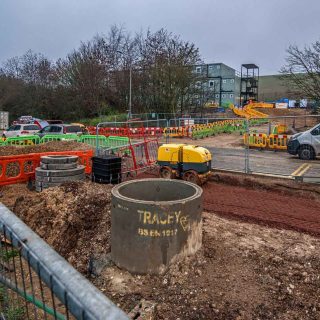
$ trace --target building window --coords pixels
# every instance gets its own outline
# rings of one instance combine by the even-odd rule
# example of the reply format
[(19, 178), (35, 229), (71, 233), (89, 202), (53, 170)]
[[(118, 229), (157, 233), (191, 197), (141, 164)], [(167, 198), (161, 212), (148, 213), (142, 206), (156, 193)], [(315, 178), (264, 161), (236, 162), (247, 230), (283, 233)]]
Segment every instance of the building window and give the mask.
[(209, 83), (209, 87), (213, 87), (215, 82), (214, 80), (210, 80)]
[(225, 79), (224, 78), (223, 83), (227, 83), (227, 80)]
[(218, 98), (219, 98), (219, 94), (216, 94), (215, 97)]
[(209, 70), (212, 70), (213, 69), (213, 65), (209, 65)]
[(220, 69), (220, 65), (217, 65), (216, 68), (219, 69)]
[(222, 94), (222, 98), (225, 98), (225, 94)]
[(230, 79), (230, 82), (233, 83), (234, 83), (234, 79)]
[(232, 94), (230, 94), (230, 98), (233, 98), (234, 95)]
[(196, 71), (197, 73), (201, 73), (201, 67), (196, 67)]

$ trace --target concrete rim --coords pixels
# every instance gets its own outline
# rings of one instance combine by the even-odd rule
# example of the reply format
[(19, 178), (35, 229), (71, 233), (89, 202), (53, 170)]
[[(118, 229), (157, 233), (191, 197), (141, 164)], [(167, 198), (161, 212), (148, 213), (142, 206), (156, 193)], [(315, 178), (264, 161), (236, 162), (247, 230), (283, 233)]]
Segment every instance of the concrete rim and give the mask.
[[(186, 202), (197, 198), (201, 196), (203, 192), (202, 188), (197, 185), (190, 182), (178, 180), (169, 179), (151, 178), (145, 178), (147, 179), (133, 180), (127, 181), (113, 187), (111, 191), (112, 196), (119, 198), (126, 201), (143, 204), (158, 204), (162, 205), (171, 204), (177, 204), (175, 203), (181, 204)], [(130, 184), (140, 183), (138, 182), (141, 181), (159, 181), (161, 184), (161, 181), (169, 181), (173, 183), (177, 184), (176, 188), (180, 187), (177, 185), (180, 184), (188, 185), (193, 188), (194, 188), (195, 191), (193, 195), (189, 197), (180, 199), (179, 200), (163, 201), (157, 201), (139, 200), (132, 198), (127, 197), (122, 195), (120, 189)]]

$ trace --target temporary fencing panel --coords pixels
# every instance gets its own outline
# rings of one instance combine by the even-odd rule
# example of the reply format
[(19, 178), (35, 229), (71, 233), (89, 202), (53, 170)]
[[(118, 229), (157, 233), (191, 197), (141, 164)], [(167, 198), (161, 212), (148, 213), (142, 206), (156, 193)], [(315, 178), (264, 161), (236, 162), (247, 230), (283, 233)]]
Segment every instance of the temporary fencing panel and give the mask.
[(288, 130), (287, 126), (283, 124), (278, 124), (280, 125), (276, 125), (274, 126), (272, 134), (278, 135), (276, 134), (283, 134)]
[(105, 153), (110, 154), (116, 155), (122, 158), (122, 167), (121, 172), (123, 181), (127, 177), (137, 173), (142, 170), (152, 166), (156, 163), (157, 159), (158, 143), (158, 139), (156, 139), (146, 141), (108, 149)]
[(107, 138), (106, 145), (104, 146), (112, 148), (119, 147), (126, 145), (129, 143), (129, 138), (127, 137), (120, 137), (114, 136), (110, 136)]
[(182, 127), (166, 127), (168, 128), (164, 128), (163, 133), (164, 136), (167, 137), (180, 137), (184, 136), (184, 131)]
[(19, 145), (23, 146), (30, 145), (34, 145), (40, 143), (40, 139), (39, 136), (35, 135), (29, 135), (29, 136), (11, 137), (7, 138), (4, 142), (3, 145), (7, 146), (8, 145)]
[(285, 150), (287, 149), (287, 145), (288, 137), (287, 135), (282, 135), (270, 134), (268, 140), (268, 146), (270, 149), (274, 149)]
[(192, 126), (191, 130), (187, 128), (188, 136), (191, 131), (191, 137), (194, 139), (203, 138), (211, 136), (222, 133), (230, 133), (237, 130), (241, 130), (244, 129), (244, 122), (240, 120), (224, 120), (220, 121), (217, 121), (206, 124), (200, 124)]
[(55, 152), (33, 153), (24, 155), (8, 156), (4, 156), (0, 157), (0, 167), (1, 171), (0, 176), (0, 185), (6, 185), (28, 181), (34, 178), (35, 174), (35, 169), (40, 166), (40, 160), (41, 156), (52, 155), (74, 155), (78, 156), (81, 164), (85, 166), (85, 172), (90, 175), (91, 171), (91, 159), (93, 155), (93, 150), (87, 151), (71, 151)]
[(244, 137), (244, 144), (249, 146), (250, 147), (266, 148), (267, 147), (268, 137), (266, 134), (257, 134), (253, 133), (255, 134), (245, 134)]
[(83, 276), (27, 226), (13, 213), (0, 203), (0, 319), (8, 319), (75, 319), (98, 320), (102, 319), (111, 320), (123, 320), (128, 318), (125, 314)]
[[(125, 137), (138, 138), (155, 137), (159, 137), (163, 135), (163, 128), (157, 127), (135, 127), (137, 128), (131, 127), (99, 127), (98, 130), (98, 134), (107, 137), (112, 136)], [(87, 129), (91, 135), (96, 135), (96, 129), (95, 127), (91, 127)]]
[(63, 134), (49, 135), (50, 134), (43, 136), (40, 141), (40, 143), (44, 143), (52, 141), (63, 141), (67, 140), (78, 141), (79, 139), (79, 137), (75, 134)]
[(93, 146), (97, 146), (98, 143), (98, 146), (106, 146), (107, 144), (107, 139), (105, 136), (101, 135), (84, 135), (80, 136), (79, 142), (88, 144)]

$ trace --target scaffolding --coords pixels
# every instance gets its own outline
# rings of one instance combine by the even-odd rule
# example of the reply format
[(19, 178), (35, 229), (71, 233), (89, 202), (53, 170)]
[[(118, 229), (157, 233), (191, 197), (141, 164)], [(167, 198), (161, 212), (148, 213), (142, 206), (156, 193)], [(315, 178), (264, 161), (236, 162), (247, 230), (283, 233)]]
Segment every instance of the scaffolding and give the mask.
[(254, 101), (258, 101), (258, 94), (259, 72), (259, 68), (257, 65), (253, 64), (242, 64), (241, 67), (241, 71), (240, 92), (240, 105), (246, 105), (250, 100)]

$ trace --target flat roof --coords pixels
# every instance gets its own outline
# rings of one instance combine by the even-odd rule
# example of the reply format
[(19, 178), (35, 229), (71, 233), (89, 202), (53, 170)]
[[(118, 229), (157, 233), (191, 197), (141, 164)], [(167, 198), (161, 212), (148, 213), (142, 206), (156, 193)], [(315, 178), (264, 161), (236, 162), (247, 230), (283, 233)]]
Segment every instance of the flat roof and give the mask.
[(242, 68), (243, 67), (248, 69), (259, 68), (257, 65), (253, 64), (242, 64)]

